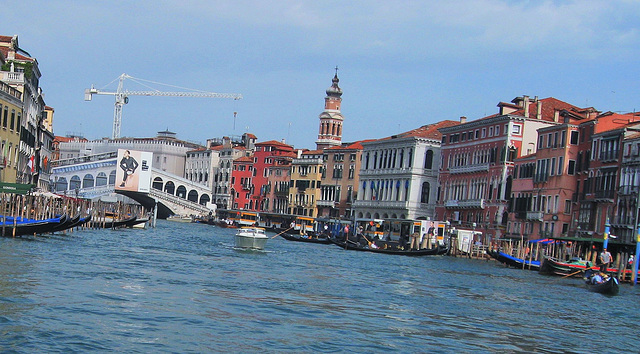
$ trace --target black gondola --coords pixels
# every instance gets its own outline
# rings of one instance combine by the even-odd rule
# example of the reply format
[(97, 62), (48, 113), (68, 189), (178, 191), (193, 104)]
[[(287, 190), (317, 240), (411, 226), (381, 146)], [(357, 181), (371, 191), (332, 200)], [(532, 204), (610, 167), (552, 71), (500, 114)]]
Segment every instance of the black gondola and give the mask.
[(8, 220), (3, 224), (0, 223), (0, 232), (4, 236), (10, 237), (13, 236), (18, 236), (40, 234), (51, 232), (53, 228), (66, 222), (68, 216), (64, 215), (62, 217), (42, 220), (26, 221), (16, 222), (14, 226), (14, 222)]
[[(619, 290), (619, 285), (618, 279), (614, 276), (607, 274), (603, 275), (599, 271), (590, 269), (585, 272), (584, 280), (587, 288), (590, 291), (608, 295), (614, 295), (618, 294)], [(599, 276), (600, 280), (595, 277)]]
[(66, 230), (75, 226), (80, 220), (80, 214), (79, 214), (72, 218), (66, 218), (66, 220), (58, 225), (54, 226), (51, 230), (50, 232), (53, 232)]
[(313, 236), (309, 236), (305, 237), (302, 235), (297, 235), (285, 233), (280, 233), (279, 235), (285, 239), (289, 241), (305, 242), (309, 243), (330, 244), (332, 243), (330, 239), (327, 237), (320, 236), (320, 237)]
[(499, 251), (486, 251), (491, 257), (504, 264), (513, 267), (521, 269), (526, 269), (539, 271), (540, 267), (540, 261), (522, 259), (511, 256), (503, 252)]
[(91, 222), (91, 226), (94, 228), (117, 228), (122, 227), (136, 220), (137, 218), (136, 216), (132, 216), (125, 219), (119, 220), (107, 220), (103, 222), (98, 220), (99, 221), (95, 221)]
[(334, 238), (330, 238), (330, 241), (334, 244), (344, 249), (348, 250), (363, 251), (367, 252), (388, 254), (410, 256), (417, 256), (438, 255), (446, 253), (446, 248), (442, 246), (437, 246), (439, 247), (429, 249), (413, 250), (400, 249), (393, 247), (382, 248), (380, 247), (370, 247), (376, 244), (372, 242), (369, 246), (363, 246), (356, 242), (349, 240), (338, 240)]

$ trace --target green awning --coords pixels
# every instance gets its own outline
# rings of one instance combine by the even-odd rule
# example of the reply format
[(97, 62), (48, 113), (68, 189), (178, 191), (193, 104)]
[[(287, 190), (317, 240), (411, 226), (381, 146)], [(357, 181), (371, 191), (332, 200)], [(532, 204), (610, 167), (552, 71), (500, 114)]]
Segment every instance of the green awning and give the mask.
[(2, 193), (6, 193), (21, 194), (23, 195), (28, 193), (36, 185), (30, 184), (8, 183), (0, 182), (0, 192)]

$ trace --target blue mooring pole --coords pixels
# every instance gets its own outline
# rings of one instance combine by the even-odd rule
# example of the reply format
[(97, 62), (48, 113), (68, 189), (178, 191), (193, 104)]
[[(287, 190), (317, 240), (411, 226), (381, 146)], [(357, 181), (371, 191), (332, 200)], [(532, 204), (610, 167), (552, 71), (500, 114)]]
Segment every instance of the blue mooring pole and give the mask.
[(610, 232), (610, 227), (609, 218), (607, 218), (605, 226), (604, 235), (603, 249), (606, 249), (608, 245), (609, 234)]
[(637, 239), (636, 250), (633, 266), (632, 280), (632, 284), (634, 285), (638, 282), (637, 281), (638, 268), (640, 261), (638, 258), (640, 257), (640, 225), (638, 225), (637, 235)]

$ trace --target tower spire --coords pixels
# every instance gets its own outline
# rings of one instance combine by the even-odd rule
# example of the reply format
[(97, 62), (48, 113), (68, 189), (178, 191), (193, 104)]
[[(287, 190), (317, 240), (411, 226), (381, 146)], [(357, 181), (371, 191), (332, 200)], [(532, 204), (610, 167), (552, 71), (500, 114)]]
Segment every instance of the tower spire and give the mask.
[(342, 91), (338, 85), (339, 81), (338, 75), (338, 66), (336, 65), (335, 70), (335, 74), (332, 80), (332, 85), (326, 90), (325, 105), (325, 110), (319, 115), (320, 122), (318, 138), (316, 142), (317, 148), (318, 150), (334, 146), (339, 146), (342, 142), (342, 125), (344, 119), (340, 111), (341, 99)]

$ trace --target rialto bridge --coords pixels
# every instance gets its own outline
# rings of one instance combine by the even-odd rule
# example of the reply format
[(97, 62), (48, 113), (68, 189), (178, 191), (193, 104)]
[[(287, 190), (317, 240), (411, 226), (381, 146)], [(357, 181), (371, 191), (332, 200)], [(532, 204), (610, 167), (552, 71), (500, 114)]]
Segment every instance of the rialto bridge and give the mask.
[(211, 203), (212, 192), (208, 187), (158, 169), (151, 167), (151, 188), (149, 193), (123, 191), (115, 190), (116, 178), (116, 170), (118, 166), (116, 152), (54, 161), (51, 177), (51, 184), (55, 193), (80, 198), (91, 199), (116, 192), (129, 197), (149, 209), (153, 209), (156, 202), (158, 206), (158, 218), (165, 218), (172, 214), (187, 215), (200, 215), (215, 211), (215, 205)]

